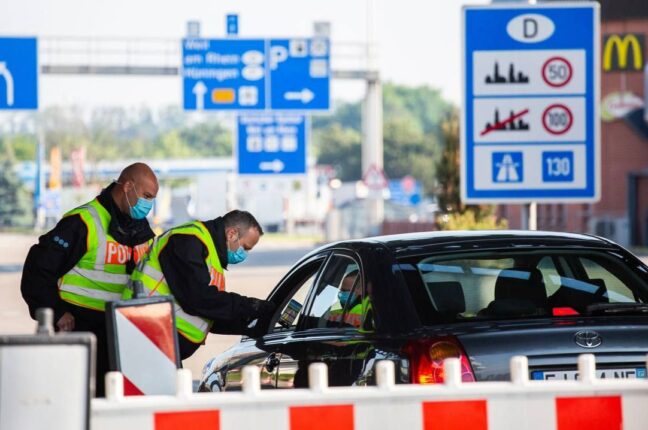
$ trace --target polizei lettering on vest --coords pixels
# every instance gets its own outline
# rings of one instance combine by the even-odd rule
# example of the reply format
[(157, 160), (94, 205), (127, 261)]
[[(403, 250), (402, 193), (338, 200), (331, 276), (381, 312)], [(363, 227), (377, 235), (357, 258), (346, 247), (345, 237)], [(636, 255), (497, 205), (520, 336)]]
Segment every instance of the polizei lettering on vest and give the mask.
[[(133, 248), (118, 243), (113, 241), (106, 242), (106, 253), (105, 264), (113, 264), (124, 265), (130, 260), (133, 253)], [(148, 250), (148, 244), (140, 244), (135, 247), (134, 263), (138, 263)]]

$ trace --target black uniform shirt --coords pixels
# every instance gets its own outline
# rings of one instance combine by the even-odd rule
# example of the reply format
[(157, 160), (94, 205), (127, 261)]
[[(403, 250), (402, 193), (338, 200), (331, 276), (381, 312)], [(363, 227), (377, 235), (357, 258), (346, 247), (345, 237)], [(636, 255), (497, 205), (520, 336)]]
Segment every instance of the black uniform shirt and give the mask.
[[(103, 313), (73, 305), (62, 300), (59, 296), (57, 283), (59, 279), (73, 268), (87, 251), (87, 227), (79, 215), (64, 217), (52, 230), (39, 238), (39, 243), (31, 247), (25, 262), (21, 282), (21, 293), (28, 306), (31, 317), (35, 318), (35, 310), (42, 307), (49, 307), (54, 309), (54, 323), (66, 312), (71, 312), (75, 317), (92, 321), (102, 322), (104, 317)], [(111, 215), (109, 232), (113, 238), (123, 245), (133, 246), (145, 242), (155, 236), (146, 220), (134, 220), (120, 211), (110, 195), (115, 184), (110, 184), (97, 198), (99, 202)], [(135, 263), (131, 261), (126, 267), (131, 271)]]
[[(252, 304), (259, 299), (242, 296), (232, 292), (220, 291), (214, 286), (210, 285), (210, 276), (205, 260), (209, 252), (204, 244), (196, 237), (192, 235), (173, 235), (159, 255), (159, 259), (165, 279), (173, 295), (183, 310), (189, 314), (206, 318), (214, 321), (211, 332), (222, 334), (241, 334), (249, 322), (257, 316)], [(203, 222), (214, 242), (223, 269), (227, 268), (227, 248), (222, 218)]]

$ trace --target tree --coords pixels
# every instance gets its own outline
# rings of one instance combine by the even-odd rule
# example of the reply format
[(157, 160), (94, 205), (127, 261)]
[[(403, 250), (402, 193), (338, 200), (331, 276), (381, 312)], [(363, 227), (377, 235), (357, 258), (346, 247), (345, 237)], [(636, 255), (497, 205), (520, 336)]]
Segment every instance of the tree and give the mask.
[(443, 147), (441, 155), (436, 167), (436, 174), (438, 186), (436, 194), (439, 208), (442, 213), (449, 213), (458, 212), (463, 213), (464, 207), (460, 198), (460, 181), (459, 124), (458, 112), (454, 111), (446, 119), (441, 126), (443, 138)]
[(26, 226), (31, 223), (32, 216), (30, 195), (24, 188), (14, 168), (14, 159), (11, 145), (4, 146), (6, 152), (0, 161), (0, 227), (7, 227)]
[(460, 137), (459, 116), (457, 111), (453, 111), (442, 124), (443, 142), (443, 150), (436, 170), (438, 186), (437, 197), (439, 208), (441, 213), (436, 222), (442, 230), (462, 230), (507, 228), (506, 221), (498, 220), (494, 214), (494, 207), (490, 205), (466, 205), (461, 201), (460, 188), (460, 160), (459, 141)]
[[(410, 87), (387, 83), (383, 87), (383, 111), (384, 169), (388, 177), (397, 178), (412, 175), (422, 182), (424, 191), (432, 195), (436, 185), (435, 169), (440, 152), (440, 123), (446, 113), (451, 109), (451, 105), (441, 97), (440, 92), (426, 86)], [(360, 162), (362, 131), (361, 116), (362, 104), (359, 102), (338, 104), (332, 116), (324, 117), (316, 117), (313, 121), (315, 153), (318, 157), (318, 163), (335, 165), (338, 172), (338, 177), (343, 180), (359, 180), (362, 176)]]
[(331, 124), (325, 128), (315, 131), (316, 153), (319, 164), (327, 164), (331, 165), (335, 168), (338, 178), (344, 181), (349, 181), (358, 180), (362, 177), (361, 166), (361, 134), (357, 131), (350, 128), (345, 128), (338, 124)]

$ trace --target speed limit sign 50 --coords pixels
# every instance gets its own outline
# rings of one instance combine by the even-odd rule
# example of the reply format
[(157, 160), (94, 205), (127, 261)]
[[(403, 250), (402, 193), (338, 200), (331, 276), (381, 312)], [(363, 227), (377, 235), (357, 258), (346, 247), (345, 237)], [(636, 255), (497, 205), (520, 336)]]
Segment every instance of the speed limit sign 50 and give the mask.
[(573, 69), (571, 64), (565, 57), (555, 56), (548, 59), (544, 64), (542, 70), (542, 77), (546, 84), (555, 88), (563, 87), (569, 83), (573, 74)]

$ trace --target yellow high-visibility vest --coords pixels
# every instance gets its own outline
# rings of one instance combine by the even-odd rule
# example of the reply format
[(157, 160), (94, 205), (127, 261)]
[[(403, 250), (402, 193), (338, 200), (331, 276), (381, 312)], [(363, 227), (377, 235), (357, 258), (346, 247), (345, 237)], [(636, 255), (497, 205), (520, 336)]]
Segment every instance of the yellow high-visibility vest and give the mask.
[[(165, 279), (159, 259), (160, 254), (172, 236), (181, 234), (195, 236), (207, 247), (208, 254), (205, 260), (210, 276), (210, 285), (221, 291), (225, 291), (225, 279), (223, 270), (211, 235), (202, 222), (195, 221), (171, 229), (155, 239), (148, 253), (136, 268), (131, 276), (131, 281), (141, 281), (148, 296), (167, 296), (172, 295), (171, 290)], [(180, 306), (174, 298), (174, 303), (176, 322), (176, 327), (179, 333), (194, 343), (203, 343), (213, 323), (211, 320), (188, 314)], [(133, 291), (128, 287), (122, 296), (127, 299), (133, 297)]]
[(87, 227), (87, 251), (71, 270), (59, 279), (58, 285), (60, 298), (69, 303), (90, 309), (104, 311), (106, 302), (120, 300), (129, 278), (126, 269), (127, 262), (133, 257), (136, 264), (147, 251), (151, 241), (132, 247), (118, 243), (109, 233), (109, 227), (111, 219), (110, 213), (96, 199), (67, 213), (63, 217), (78, 215)]

